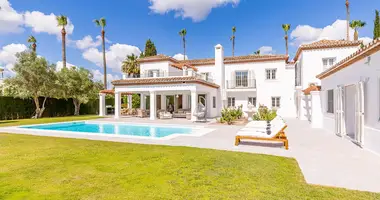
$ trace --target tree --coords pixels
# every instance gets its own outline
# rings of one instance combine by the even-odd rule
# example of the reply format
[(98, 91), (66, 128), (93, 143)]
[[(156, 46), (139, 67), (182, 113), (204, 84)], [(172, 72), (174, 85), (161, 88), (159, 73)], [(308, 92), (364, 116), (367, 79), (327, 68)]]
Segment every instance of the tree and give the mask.
[(286, 48), (286, 55), (289, 55), (288, 48), (288, 31), (290, 30), (291, 26), (290, 24), (282, 24), (282, 27), (285, 33), (285, 38), (284, 36)]
[[(13, 92), (16, 97), (25, 98), (32, 98), (35, 104), (36, 108), (34, 118), (40, 118), (44, 112), (45, 108), (45, 104), (48, 97), (54, 97), (57, 92), (58, 86), (56, 83), (55, 66), (47, 62), (45, 58), (41, 57), (37, 57), (36, 53), (32, 51), (33, 52), (24, 52), (16, 54), (17, 58), (17, 62), (15, 64), (13, 69), (16, 74), (14, 77), (6, 79), (4, 82), (6, 87), (12, 88)], [(39, 101), (39, 97), (43, 97), (44, 99), (42, 103)]]
[(352, 22), (351, 20), (350, 27), (353, 28), (355, 30), (354, 35), (354, 40), (357, 41), (359, 37), (358, 29), (359, 29), (365, 26), (366, 24), (367, 23), (360, 20), (353, 20)]
[(260, 50), (258, 50), (254, 52), (254, 55), (260, 55), (261, 51), (260, 53)]
[(350, 39), (350, 33), (349, 35), (350, 29), (349, 31), (350, 25), (350, 8), (349, 10), (350, 6), (349, 8), (350, 5), (349, 0), (346, 0), (345, 4), (346, 6), (346, 24), (347, 22), (346, 27), (346, 40), (349, 41)]
[(380, 23), (379, 10), (374, 11), (376, 12), (376, 15), (374, 23), (374, 39), (380, 38)]
[(67, 67), (66, 66), (66, 32), (65, 28), (68, 23), (67, 18), (66, 16), (62, 15), (58, 16), (56, 18), (58, 26), (61, 26), (62, 28), (61, 32), (62, 38), (62, 56), (63, 68)]
[(139, 58), (135, 55), (133, 54), (131, 55), (127, 55), (126, 59), (122, 62), (122, 70), (123, 72), (128, 74), (128, 76), (131, 75), (135, 76), (140, 73), (139, 63), (137, 59)]
[(154, 43), (153, 43), (149, 38), (146, 42), (145, 48), (143, 56), (144, 57), (154, 56), (157, 55), (157, 51)]
[(183, 57), (185, 61), (186, 59), (186, 39), (187, 31), (186, 29), (182, 29), (179, 33), (180, 37), (181, 36), (183, 44), (184, 53)]
[(102, 45), (103, 59), (103, 69), (104, 73), (103, 78), (104, 89), (107, 89), (107, 74), (106, 61), (105, 44), (105, 31), (104, 29), (106, 25), (106, 19), (104, 18), (100, 18), (99, 20), (97, 19), (94, 20), (94, 24), (95, 22), (96, 26), (100, 26), (101, 28)]
[(93, 74), (89, 70), (82, 68), (73, 67), (69, 68), (64, 68), (57, 73), (58, 81), (60, 88), (60, 96), (66, 99), (72, 98), (73, 102), (75, 108), (74, 115), (79, 115), (80, 109), (81, 104), (86, 103), (90, 100), (97, 98), (97, 95), (103, 87), (101, 83), (93, 81)]
[(33, 50), (31, 51), (36, 52), (36, 46), (37, 48), (36, 42), (37, 42), (36, 38), (32, 35), (30, 36), (29, 37), (27, 41), (29, 44), (30, 42), (30, 46), (29, 47)]
[(232, 56), (234, 56), (235, 50), (235, 36), (236, 28), (234, 25), (232, 28), (232, 36), (230, 37), (230, 41), (232, 41)]

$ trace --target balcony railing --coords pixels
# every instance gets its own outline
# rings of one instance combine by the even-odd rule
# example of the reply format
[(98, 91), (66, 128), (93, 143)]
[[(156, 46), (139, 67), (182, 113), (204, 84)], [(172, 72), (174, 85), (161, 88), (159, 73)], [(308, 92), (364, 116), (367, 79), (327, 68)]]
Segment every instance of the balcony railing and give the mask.
[(214, 81), (211, 76), (194, 72), (193, 71), (190, 75), (186, 74), (184, 75), (183, 72), (158, 72), (156, 73), (148, 73), (136, 74), (123, 77), (126, 79), (143, 78), (158, 78), (163, 77), (180, 76), (194, 76), (198, 78), (209, 82), (214, 83)]
[(227, 80), (226, 83), (226, 88), (229, 89), (255, 89), (256, 87), (256, 79), (245, 79), (241, 80)]

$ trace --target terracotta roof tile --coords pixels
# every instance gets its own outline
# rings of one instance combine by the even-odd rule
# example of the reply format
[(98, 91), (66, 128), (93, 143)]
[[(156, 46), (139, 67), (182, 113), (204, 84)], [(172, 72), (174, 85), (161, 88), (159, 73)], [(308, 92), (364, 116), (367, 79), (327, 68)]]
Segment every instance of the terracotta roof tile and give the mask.
[(195, 67), (187, 63), (174, 63), (169, 65), (172, 65), (170, 66), (177, 68), (177, 69), (181, 69), (182, 71), (183, 67), (185, 67), (190, 68), (194, 70), (194, 71), (198, 71), (199, 70)]
[(308, 50), (321, 49), (332, 48), (351, 47), (359, 46), (362, 42), (363, 41), (356, 41), (338, 40), (329, 40), (323, 39), (325, 40), (319, 40), (319, 41), (308, 44), (300, 45), (300, 46), (297, 51), (296, 55), (294, 58), (295, 61), (297, 61), (299, 56), (303, 50)]
[(335, 65), (329, 69), (321, 73), (316, 76), (317, 78), (322, 79), (333, 74), (342, 69), (343, 69), (368, 56), (379, 51), (380, 51), (380, 38), (374, 40), (370, 43), (344, 59), (339, 62)]
[(141, 63), (146, 62), (163, 61), (168, 61), (177, 62), (177, 60), (169, 56), (163, 55), (164, 54), (159, 54), (155, 56), (143, 57), (145, 58), (140, 58), (137, 60)]
[[(101, 94), (107, 94), (114, 95), (114, 90), (102, 90), (98, 92)], [(124, 92), (126, 93), (121, 93), (124, 95), (130, 95), (134, 93)]]
[(143, 85), (166, 84), (187, 83), (197, 83), (211, 87), (215, 88), (219, 88), (219, 85), (204, 80), (194, 76), (182, 76), (180, 77), (166, 77), (146, 78), (136, 78), (112, 81), (113, 86), (114, 85)]

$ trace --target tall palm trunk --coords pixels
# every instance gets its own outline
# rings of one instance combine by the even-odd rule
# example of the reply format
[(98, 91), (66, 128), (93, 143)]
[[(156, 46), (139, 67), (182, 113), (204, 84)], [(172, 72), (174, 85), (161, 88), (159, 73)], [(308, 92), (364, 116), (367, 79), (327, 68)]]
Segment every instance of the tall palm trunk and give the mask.
[(286, 33), (285, 37), (286, 47), (286, 55), (289, 55), (288, 48), (288, 36)]
[(65, 35), (66, 37), (66, 32), (64, 26), (61, 31), (62, 37), (62, 57), (63, 67), (66, 68), (66, 39)]
[(358, 41), (359, 36), (358, 35), (358, 31), (359, 30), (355, 29), (354, 36), (354, 41)]
[(104, 89), (107, 89), (107, 76), (106, 61), (105, 46), (105, 32), (103, 29), (101, 33), (102, 41), (102, 46), (103, 56), (103, 60), (104, 76)]
[(349, 6), (349, 2), (350, 1), (346, 0), (346, 4), (345, 2), (346, 8), (346, 13), (347, 17), (346, 15), (347, 19), (346, 18), (347, 22), (346, 26), (347, 30), (345, 31), (347, 31), (346, 35), (347, 33), (346, 40), (349, 41), (350, 39), (349, 33), (350, 27), (350, 13)]
[(183, 38), (183, 43), (184, 53), (184, 57), (183, 57), (185, 61), (186, 59), (186, 41), (184, 36)]
[(234, 58), (235, 44), (235, 38), (233, 38), (232, 43), (233, 43), (232, 46), (232, 55)]

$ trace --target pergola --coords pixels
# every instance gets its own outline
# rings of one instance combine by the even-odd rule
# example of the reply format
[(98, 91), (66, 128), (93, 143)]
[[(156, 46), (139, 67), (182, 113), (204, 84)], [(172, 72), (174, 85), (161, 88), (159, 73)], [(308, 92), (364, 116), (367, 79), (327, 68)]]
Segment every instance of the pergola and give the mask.
[[(115, 97), (115, 91), (113, 90), (102, 90), (100, 91), (99, 92), (99, 116), (103, 116), (103, 118), (106, 114), (106, 103), (105, 99), (106, 95), (114, 95)], [(120, 94), (121, 96), (126, 95), (128, 96), (128, 104), (127, 104), (129, 109), (133, 108), (132, 107), (132, 95), (133, 93), (128, 92), (124, 92)]]

